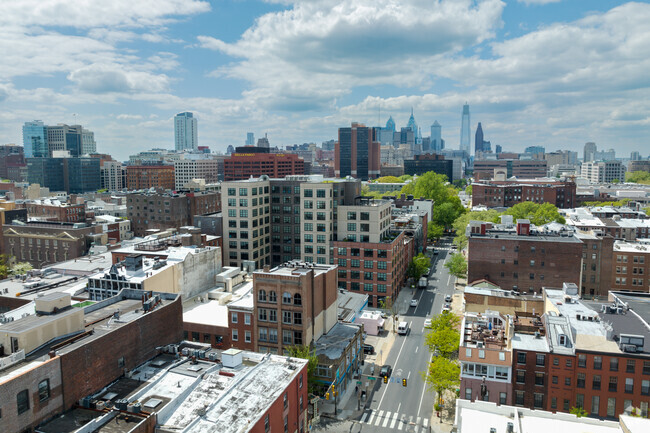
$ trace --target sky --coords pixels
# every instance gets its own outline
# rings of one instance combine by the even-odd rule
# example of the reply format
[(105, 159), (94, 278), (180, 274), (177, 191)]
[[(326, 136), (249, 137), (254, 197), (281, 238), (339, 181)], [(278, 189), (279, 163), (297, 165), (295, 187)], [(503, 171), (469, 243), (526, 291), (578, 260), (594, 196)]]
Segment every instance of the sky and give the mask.
[(198, 119), (199, 144), (223, 153), (228, 145), (243, 145), (248, 131), (258, 138), (267, 133), (272, 147), (336, 139), (338, 128), (354, 122), (383, 127), (391, 114), (399, 128), (406, 125), (411, 110), (426, 137), (434, 120), (440, 122), (447, 149), (459, 147), (462, 104), (468, 102), (471, 110), (472, 144), (477, 123), (481, 121), (485, 139), (514, 152), (532, 145), (545, 146), (548, 151), (560, 149), (581, 150), (586, 141), (595, 141), (599, 149), (614, 148), (620, 158), (637, 149), (645, 158), (650, 152), (650, 3), (600, 0), (300, 0), (229, 0), (215, 1), (193, 0), (22, 0), (4, 3), (0, 17), (0, 143), (22, 143), (22, 124), (37, 119), (49, 124), (81, 124), (94, 131), (99, 152), (112, 154), (119, 161), (148, 148), (174, 148), (173, 115), (190, 110)]

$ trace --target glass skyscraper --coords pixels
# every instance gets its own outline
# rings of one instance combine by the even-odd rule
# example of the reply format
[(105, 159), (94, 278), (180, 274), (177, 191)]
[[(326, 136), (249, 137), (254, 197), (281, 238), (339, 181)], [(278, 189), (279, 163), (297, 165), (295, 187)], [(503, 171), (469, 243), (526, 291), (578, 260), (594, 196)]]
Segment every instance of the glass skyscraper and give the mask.
[(470, 154), (470, 115), (469, 106), (466, 102), (463, 107), (462, 116), (462, 121), (460, 139), (460, 150), (466, 151), (469, 156)]
[(26, 158), (39, 157), (49, 157), (49, 150), (47, 136), (47, 127), (41, 120), (35, 120), (31, 122), (25, 122), (23, 129), (23, 141), (24, 153)]
[(197, 119), (193, 117), (193, 113), (189, 112), (178, 113), (174, 118), (175, 134), (175, 151), (192, 150), (198, 150)]

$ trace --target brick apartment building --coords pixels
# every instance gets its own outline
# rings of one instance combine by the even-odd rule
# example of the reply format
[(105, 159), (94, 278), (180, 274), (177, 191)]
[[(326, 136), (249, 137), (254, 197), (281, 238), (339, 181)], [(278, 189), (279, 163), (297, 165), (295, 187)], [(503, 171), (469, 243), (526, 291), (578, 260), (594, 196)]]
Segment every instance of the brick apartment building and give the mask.
[(523, 202), (533, 202), (539, 204), (550, 203), (561, 209), (576, 207), (576, 186), (574, 182), (550, 181), (546, 179), (536, 179), (528, 181), (498, 181), (488, 180), (473, 182), (472, 187), (472, 206), (483, 205), (489, 207), (510, 207)]
[(174, 190), (175, 186), (174, 165), (134, 165), (126, 167), (127, 175), (127, 187), (129, 191), (154, 188), (168, 190)]
[(583, 243), (582, 250), (582, 269), (580, 287), (580, 293), (583, 295), (605, 297), (612, 287), (613, 259), (613, 251), (614, 239), (610, 236), (604, 235), (599, 231), (586, 232), (578, 231), (574, 235)]
[(545, 233), (532, 230), (528, 220), (517, 220), (516, 232), (488, 229), (489, 223), (470, 223), (471, 232), (468, 237), (468, 282), (485, 279), (507, 290), (518, 290), (522, 292), (541, 292), (542, 287), (560, 286), (565, 282), (579, 283), (581, 279), (581, 270), (583, 243), (571, 233)]
[(488, 180), (494, 177), (495, 170), (503, 171), (507, 179), (514, 176), (520, 179), (535, 179), (547, 176), (547, 162), (543, 160), (530, 160), (508, 159), (499, 159), (497, 160), (474, 160), (474, 179), (479, 180)]
[[(255, 178), (266, 175), (272, 178), (283, 178), (290, 175), (301, 175), (305, 173), (305, 161), (296, 154), (288, 153), (268, 153), (269, 149), (254, 147), (255, 146), (245, 146), (236, 148), (236, 153), (234, 153), (228, 158), (224, 159), (224, 180), (229, 181), (247, 179), (251, 176)], [(263, 149), (267, 152), (259, 152)]]
[(621, 241), (616, 241), (613, 246), (613, 255), (611, 275), (612, 280), (611, 285), (611, 290), (624, 291), (637, 291), (646, 293), (650, 291), (650, 243), (646, 242), (632, 243)]
[(193, 216), (220, 211), (220, 194), (216, 192), (194, 192), (177, 194), (165, 193), (128, 193), (127, 198), (127, 217), (131, 222), (133, 231), (135, 236), (144, 236), (148, 230), (164, 230), (170, 228), (176, 228), (193, 225)]
[(254, 313), (254, 324), (256, 340), (256, 351), (282, 354), (288, 345), (309, 345), (317, 340), (337, 323), (337, 283), (336, 266), (295, 261), (275, 268), (266, 267), (253, 273)]
[(63, 203), (57, 200), (36, 200), (34, 201), (25, 201), (21, 203), (17, 203), (17, 208), (23, 208), (27, 210), (29, 218), (45, 221), (62, 222), (86, 222), (86, 213), (84, 204), (73, 204)]

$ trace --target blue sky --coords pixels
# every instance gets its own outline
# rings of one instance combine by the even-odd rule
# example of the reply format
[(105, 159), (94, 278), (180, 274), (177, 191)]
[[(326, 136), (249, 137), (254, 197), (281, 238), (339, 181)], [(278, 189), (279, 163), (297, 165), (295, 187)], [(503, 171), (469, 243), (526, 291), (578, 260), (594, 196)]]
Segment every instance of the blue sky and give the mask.
[(646, 2), (625, 3), (602, 0), (478, 0), (301, 0), (234, 1), (168, 0), (109, 1), (23, 0), (4, 5), (0, 23), (0, 143), (21, 143), (22, 123), (39, 118), (47, 123), (80, 123), (94, 131), (100, 152), (110, 153), (122, 161), (135, 152), (156, 147), (173, 148), (173, 117), (176, 112), (193, 111), (199, 120), (199, 143), (221, 152), (230, 144), (242, 145), (249, 130), (259, 137), (267, 132), (272, 146), (335, 139), (338, 127), (357, 121), (375, 126), (392, 115), (399, 127), (405, 125), (412, 108), (425, 137), (433, 120), (439, 120), (447, 147), (458, 148), (462, 103), (470, 103), (472, 130), (482, 121), (485, 139), (516, 152), (530, 145), (545, 145), (547, 150), (564, 149), (581, 150), (584, 142), (595, 141), (600, 149), (615, 148), (619, 157), (638, 149), (646, 157), (650, 135), (650, 4)]

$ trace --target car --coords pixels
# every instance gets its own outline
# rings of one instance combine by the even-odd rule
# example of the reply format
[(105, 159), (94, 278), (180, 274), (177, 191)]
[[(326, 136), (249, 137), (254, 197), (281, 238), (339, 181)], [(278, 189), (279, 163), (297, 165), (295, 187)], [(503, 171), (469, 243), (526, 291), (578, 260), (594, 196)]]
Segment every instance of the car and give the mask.
[(453, 250), (457, 250), (458, 249), (457, 245), (453, 244), (449, 247)]
[(443, 307), (442, 312), (449, 312), (451, 310), (449, 306), (447, 306), (447, 305)]
[(416, 299), (412, 299), (410, 302), (410, 306), (413, 307), (417, 307), (418, 305), (418, 300)]
[(432, 322), (432, 320), (430, 319), (425, 319), (424, 323), (424, 327), (427, 328), (431, 326)]
[(379, 376), (382, 377), (390, 377), (392, 373), (392, 367), (389, 365), (385, 365), (381, 368)]
[(440, 254), (439, 253), (439, 251), (438, 250), (434, 250), (433, 254), (436, 255)]
[(450, 303), (452, 300), (452, 296), (448, 294), (445, 297), (445, 302)]
[(451, 309), (451, 304), (449, 303), (445, 303), (444, 305), (444, 309), (445, 308), (449, 310)]
[(366, 354), (371, 355), (375, 353), (375, 347), (369, 344), (363, 344), (363, 353)]

